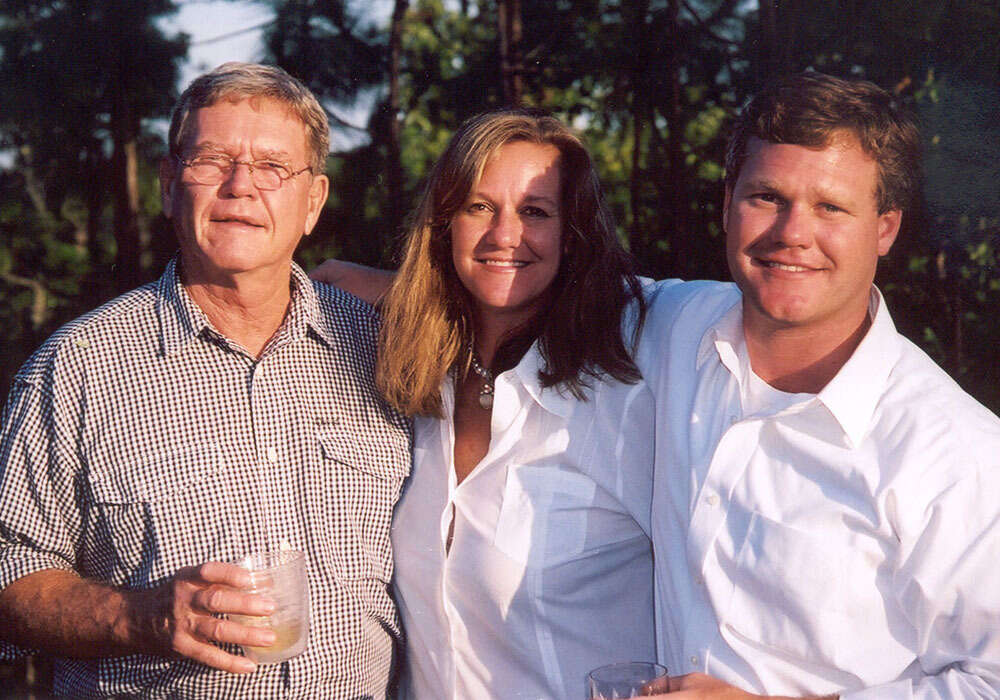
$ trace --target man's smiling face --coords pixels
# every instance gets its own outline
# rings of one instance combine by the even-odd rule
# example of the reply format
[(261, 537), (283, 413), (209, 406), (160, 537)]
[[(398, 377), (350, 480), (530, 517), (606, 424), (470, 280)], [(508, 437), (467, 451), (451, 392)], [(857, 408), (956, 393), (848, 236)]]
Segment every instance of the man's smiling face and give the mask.
[[(254, 186), (248, 165), (238, 165), (228, 177), (216, 185), (197, 184), (176, 160), (167, 160), (160, 169), (164, 213), (173, 220), (180, 244), (185, 280), (224, 284), (237, 274), (260, 271), (285, 275), (298, 242), (314, 225), (325, 201), (328, 187), (326, 176), (306, 172), (285, 181), (278, 190), (263, 191)], [(191, 127), (181, 150), (181, 157), (187, 159), (208, 155), (226, 156), (242, 162), (269, 159), (287, 163), (293, 173), (310, 164), (305, 125), (281, 103), (268, 98), (252, 98), (233, 102), (224, 99), (210, 106), (196, 110), (191, 116)]]
[(744, 325), (748, 332), (796, 328), (846, 338), (864, 322), (878, 258), (888, 252), (898, 231), (902, 214), (896, 209), (879, 214), (876, 201), (877, 163), (863, 151), (855, 135), (845, 132), (835, 134), (824, 148), (771, 143), (753, 137), (747, 145), (747, 156), (731, 191), (727, 191), (723, 219), (727, 237), (727, 254), (730, 271), (744, 295)]

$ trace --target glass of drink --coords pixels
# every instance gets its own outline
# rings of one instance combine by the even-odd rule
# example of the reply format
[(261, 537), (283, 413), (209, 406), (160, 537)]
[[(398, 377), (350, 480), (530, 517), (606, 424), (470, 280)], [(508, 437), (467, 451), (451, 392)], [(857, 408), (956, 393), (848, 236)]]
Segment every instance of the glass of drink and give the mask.
[(230, 615), (231, 619), (245, 625), (271, 628), (277, 635), (273, 645), (265, 647), (242, 645), (244, 654), (255, 663), (262, 664), (278, 663), (299, 655), (306, 648), (309, 626), (309, 595), (304, 552), (292, 550), (280, 550), (251, 554), (236, 563), (250, 571), (251, 584), (247, 591), (267, 596), (275, 602), (275, 611), (269, 616)]
[[(594, 669), (588, 675), (588, 700), (606, 700), (647, 696), (666, 691), (665, 681), (668, 671), (664, 666), (650, 662), (626, 662), (611, 664)], [(662, 685), (662, 689), (655, 689), (650, 685), (659, 680)]]

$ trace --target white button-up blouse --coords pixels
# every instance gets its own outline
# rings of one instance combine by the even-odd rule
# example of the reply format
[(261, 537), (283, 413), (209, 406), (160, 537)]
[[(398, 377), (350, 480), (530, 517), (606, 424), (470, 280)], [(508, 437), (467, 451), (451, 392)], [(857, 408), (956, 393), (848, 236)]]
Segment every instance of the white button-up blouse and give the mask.
[[(617, 660), (654, 660), (652, 564), (648, 532), (652, 463), (653, 402), (645, 383), (596, 382), (585, 402), (538, 385), (539, 353), (533, 346), (517, 367), (496, 377), (491, 444), (484, 458), (461, 484), (456, 484), (454, 465), (454, 387), (449, 381), (443, 390), (445, 418), (416, 420), (413, 470), (394, 515), (392, 536), (395, 558), (395, 587), (407, 639), (401, 697), (426, 699), (517, 698), (583, 698), (588, 670)], [(453, 517), (454, 531), (450, 552), (445, 548)]]

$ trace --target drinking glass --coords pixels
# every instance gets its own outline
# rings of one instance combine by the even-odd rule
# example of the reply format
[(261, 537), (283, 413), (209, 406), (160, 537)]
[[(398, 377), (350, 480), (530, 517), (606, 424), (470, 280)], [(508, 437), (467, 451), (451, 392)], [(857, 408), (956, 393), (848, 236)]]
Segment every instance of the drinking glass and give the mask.
[(282, 662), (298, 655), (304, 650), (307, 642), (309, 626), (309, 594), (306, 570), (306, 559), (303, 552), (292, 550), (278, 550), (251, 554), (236, 563), (250, 571), (251, 584), (245, 591), (264, 595), (275, 601), (275, 611), (269, 616), (230, 615), (231, 619), (245, 625), (271, 628), (275, 633), (276, 639), (273, 645), (264, 647), (242, 645), (245, 655), (257, 664), (270, 664)]
[(665, 691), (650, 691), (647, 686), (654, 681), (667, 677), (668, 671), (664, 666), (650, 662), (625, 662), (611, 664), (594, 669), (588, 675), (588, 700), (606, 700), (638, 697)]

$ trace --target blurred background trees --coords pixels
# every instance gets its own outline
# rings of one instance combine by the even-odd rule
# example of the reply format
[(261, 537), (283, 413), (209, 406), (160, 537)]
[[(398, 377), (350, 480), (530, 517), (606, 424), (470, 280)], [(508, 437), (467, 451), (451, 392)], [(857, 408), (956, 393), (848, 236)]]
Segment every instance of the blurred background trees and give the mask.
[[(263, 56), (304, 80), (324, 101), (341, 142), (354, 143), (327, 159), (333, 193), (317, 228), (298, 253), (307, 268), (330, 256), (388, 267), (427, 171), (460, 121), (486, 108), (513, 103), (548, 108), (583, 132), (594, 154), (624, 242), (635, 253), (645, 275), (726, 279), (720, 218), (724, 148), (729, 122), (742, 103), (772, 75), (807, 68), (871, 79), (913, 107), (922, 123), (926, 144), (927, 196), (878, 274), (899, 328), (932, 355), (972, 394), (1000, 413), (1000, 273), (1000, 3), (996, 0), (582, 0), (380, 0), (375, 13), (363, 0), (258, 0), (273, 13), (263, 32)], [(14, 373), (35, 347), (59, 325), (123, 291), (156, 277), (176, 245), (160, 210), (156, 172), (169, 108), (177, 96), (178, 73), (188, 53), (188, 37), (165, 33), (163, 19), (193, 0), (6, 0), (0, 10), (0, 263), (0, 389), (5, 396)], [(0, 686), (26, 688), (45, 672), (0, 664)], [(374, 104), (365, 123), (351, 124), (357, 101)]]
[[(264, 29), (263, 55), (304, 80), (320, 95), (349, 146), (327, 160), (333, 193), (319, 224), (298, 255), (307, 267), (330, 255), (385, 267), (393, 264), (396, 242), (429, 167), (460, 120), (489, 107), (513, 103), (547, 107), (584, 133), (598, 163), (622, 238), (638, 258), (645, 275), (726, 278), (720, 224), (723, 154), (728, 123), (746, 98), (775, 73), (808, 68), (872, 79), (912, 106), (923, 123), (927, 157), (926, 199), (879, 275), (899, 326), (983, 402), (1000, 411), (1000, 326), (994, 320), (1000, 298), (997, 264), (1000, 211), (1000, 6), (996, 0), (632, 0), (382, 0), (376, 13), (362, 0), (269, 0), (273, 18)], [(0, 287), (0, 389), (5, 393), (13, 374), (34, 347), (59, 325), (133, 285), (155, 278), (174, 248), (172, 233), (160, 214), (155, 173), (169, 108), (176, 96), (178, 71), (188, 52), (188, 37), (168, 35), (161, 20), (189, 0), (5, 0), (0, 11)], [(364, 124), (343, 117), (358, 100), (374, 102)]]

